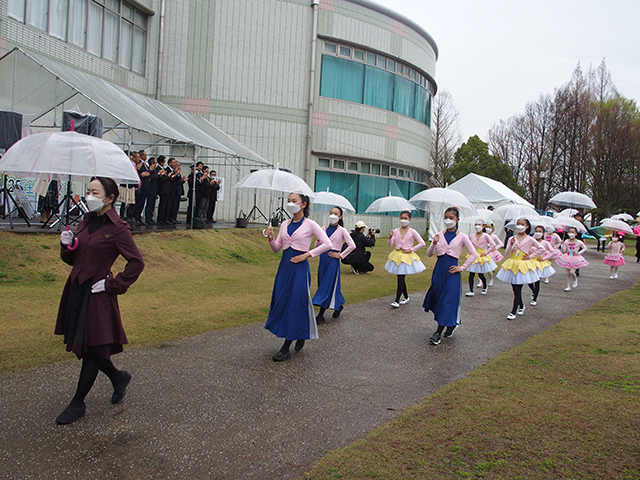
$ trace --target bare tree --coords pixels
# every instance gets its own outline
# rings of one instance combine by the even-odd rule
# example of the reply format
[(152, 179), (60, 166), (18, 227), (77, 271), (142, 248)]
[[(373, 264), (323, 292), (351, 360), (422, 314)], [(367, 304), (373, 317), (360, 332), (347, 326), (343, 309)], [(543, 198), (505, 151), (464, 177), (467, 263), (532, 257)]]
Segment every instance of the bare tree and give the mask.
[(458, 119), (459, 115), (453, 104), (453, 98), (449, 92), (441, 90), (434, 98), (432, 118), (432, 138), (431, 161), (433, 175), (430, 180), (433, 186), (440, 187), (445, 187), (445, 181), (444, 172), (454, 163), (454, 155), (461, 142), (461, 138), (459, 130)]

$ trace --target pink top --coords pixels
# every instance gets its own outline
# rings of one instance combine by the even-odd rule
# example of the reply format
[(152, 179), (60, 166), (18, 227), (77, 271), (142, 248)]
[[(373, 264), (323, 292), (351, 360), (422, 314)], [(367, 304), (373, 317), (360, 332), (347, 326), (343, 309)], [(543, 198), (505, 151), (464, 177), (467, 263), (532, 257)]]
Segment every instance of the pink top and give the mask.
[(586, 251), (587, 249), (586, 245), (582, 241), (575, 239), (572, 242), (569, 238), (562, 243), (561, 250), (563, 253), (567, 253), (571, 250), (575, 251), (577, 249), (576, 255), (580, 255)]
[[(471, 242), (476, 249), (485, 249), (485, 254), (492, 252), (496, 247), (495, 243), (491, 236), (486, 233), (482, 233), (482, 234), (478, 240), (475, 233), (472, 233), (469, 237)], [(487, 249), (487, 245), (489, 248)]]
[(477, 258), (477, 253), (472, 243), (465, 233), (458, 232), (455, 238), (448, 244), (444, 235), (445, 231), (437, 233), (439, 237), (439, 241), (436, 245), (433, 241), (427, 250), (427, 254), (430, 258), (435, 253), (439, 256), (447, 255), (459, 259), (463, 247), (469, 252), (469, 256), (464, 264), (460, 268), (465, 271)]
[(495, 246), (494, 250), (498, 250), (498, 249), (503, 247), (504, 245), (504, 244), (500, 239), (498, 236), (493, 233), (491, 235), (491, 239), (494, 241), (495, 245)]
[[(342, 249), (343, 242), (347, 242), (347, 247), (340, 255), (342, 259), (346, 258), (356, 247), (356, 246), (352, 238), (346, 229), (339, 224), (334, 232), (329, 238), (331, 245), (331, 250), (338, 251), (338, 252)], [(327, 226), (321, 228), (326, 232)]]
[(562, 240), (560, 236), (556, 233), (554, 231), (551, 235), (547, 235), (545, 236), (545, 240), (552, 245), (553, 248), (557, 248), (562, 244)]
[(559, 256), (560, 252), (549, 242), (545, 240), (542, 240), (537, 243), (544, 248), (545, 252), (543, 255), (538, 255), (544, 260), (552, 260)]
[(512, 236), (509, 240), (507, 247), (505, 251), (505, 255), (508, 256), (512, 253), (518, 250), (522, 252), (526, 255), (531, 259), (535, 258), (535, 257), (544, 255), (545, 249), (532, 237), (526, 236), (520, 241), (517, 240), (516, 236)]
[[(393, 236), (387, 240), (388, 247), (391, 247), (395, 245), (396, 250), (410, 249), (413, 253), (426, 245), (424, 239), (419, 235), (417, 231), (412, 228), (409, 228), (403, 239), (400, 232), (400, 228), (393, 229)], [(414, 241), (418, 243), (414, 247)]]
[[(269, 243), (273, 251), (277, 253), (281, 249), (285, 250), (292, 247), (294, 250), (304, 252), (308, 251), (314, 257), (330, 250), (332, 245), (331, 242), (324, 231), (315, 221), (305, 218), (302, 223), (290, 237), (287, 231), (287, 227), (292, 220), (288, 220), (282, 223), (278, 235), (276, 239)], [(314, 236), (317, 238), (316, 247), (309, 251), (309, 247)]]
[(624, 243), (620, 242), (621, 241), (615, 242), (611, 241), (607, 246), (610, 250), (610, 254), (615, 255), (620, 255), (625, 251), (625, 247)]
[(640, 236), (640, 225), (637, 226), (632, 230), (633, 234), (637, 235), (635, 236)]

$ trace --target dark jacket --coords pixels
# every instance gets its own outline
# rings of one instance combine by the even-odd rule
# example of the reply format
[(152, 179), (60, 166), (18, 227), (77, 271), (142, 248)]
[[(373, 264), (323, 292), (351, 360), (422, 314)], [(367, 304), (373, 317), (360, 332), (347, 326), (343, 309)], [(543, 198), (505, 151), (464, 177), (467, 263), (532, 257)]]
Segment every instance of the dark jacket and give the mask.
[[(119, 217), (116, 210), (112, 208), (104, 214), (102, 227), (89, 236), (87, 226), (96, 213), (87, 213), (84, 220), (79, 224), (76, 234), (79, 243), (77, 249), (72, 251), (61, 245), (61, 259), (73, 267), (62, 294), (55, 331), (56, 334), (64, 334), (64, 322), (70, 285), (76, 278), (80, 285), (91, 278), (93, 283), (106, 278), (105, 292), (90, 295), (87, 315), (88, 319), (86, 347), (93, 347), (103, 345), (122, 345), (128, 343), (122, 324), (117, 300), (117, 296), (126, 292), (129, 286), (137, 280), (145, 265), (141, 254), (132, 237), (129, 224)], [(115, 277), (111, 271), (112, 265), (121, 254), (127, 261), (124, 270)]]
[(141, 161), (140, 164), (136, 166), (138, 174), (140, 181), (139, 191), (145, 193), (149, 191), (151, 181), (150, 176), (142, 176), (141, 174), (145, 172), (149, 172), (149, 168), (145, 163)]
[(375, 246), (375, 236), (367, 237), (362, 233), (357, 231), (350, 234), (355, 243), (356, 247), (348, 257), (351, 262), (360, 262), (368, 260), (365, 255), (365, 247), (371, 247)]
[[(158, 195), (162, 196), (166, 195), (170, 195), (172, 192), (172, 184), (169, 178), (167, 173), (163, 175), (158, 175)], [(166, 172), (169, 170), (164, 170)]]
[(148, 178), (149, 178), (149, 189), (147, 192), (148, 197), (155, 197), (158, 193), (158, 188), (159, 178), (158, 169), (154, 168), (153, 170), (150, 170), (151, 174)]
[(209, 192), (209, 197), (211, 202), (216, 202), (217, 200), (217, 195), (220, 188), (220, 185), (218, 185), (217, 181), (212, 181), (211, 184), (211, 188)]

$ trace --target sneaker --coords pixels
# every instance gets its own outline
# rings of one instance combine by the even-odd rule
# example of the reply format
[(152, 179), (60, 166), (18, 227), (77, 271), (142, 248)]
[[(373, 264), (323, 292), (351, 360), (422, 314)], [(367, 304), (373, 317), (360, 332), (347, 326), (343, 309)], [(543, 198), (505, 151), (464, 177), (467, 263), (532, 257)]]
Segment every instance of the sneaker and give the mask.
[(482, 289), (480, 293), (483, 295), (486, 295), (487, 293), (487, 288), (483, 288), (485, 289)]
[(410, 301), (410, 297), (407, 297), (403, 299), (399, 302), (400, 305), (404, 305)]
[(395, 308), (399, 308), (400, 304), (399, 303), (394, 301), (394, 302), (391, 303), (391, 306)]
[(510, 320), (514, 320), (516, 319), (516, 315), (512, 313), (511, 313), (507, 315), (507, 319)]
[(443, 335), (445, 338), (450, 338), (453, 334), (457, 326), (453, 326), (455, 327), (447, 327), (444, 332)]
[(570, 292), (572, 289), (571, 287), (567, 287), (563, 290), (566, 292)]
[(326, 322), (326, 320), (324, 316), (323, 315), (319, 315), (317, 316), (316, 317), (316, 324), (318, 325), (327, 323)]
[(525, 311), (525, 306), (522, 306), (524, 307), (518, 309), (517, 311), (517, 315), (523, 315)]
[(430, 343), (433, 345), (437, 345), (440, 343), (441, 339), (441, 333), (437, 332), (436, 332), (431, 336), (430, 341)]
[(613, 279), (614, 279), (614, 276), (613, 275), (608, 278)]
[(482, 281), (478, 282), (477, 287), (480, 288), (482, 287), (482, 282), (480, 282)]
[(578, 286), (578, 282), (577, 277), (572, 284), (572, 288), (576, 288)]
[(493, 281), (490, 281), (488, 284), (488, 286), (493, 286), (493, 284), (494, 286)]
[(618, 274), (616, 272), (614, 275), (614, 279), (617, 279), (618, 278)]
[(465, 292), (465, 296), (470, 297), (474, 296), (475, 294), (474, 292), (470, 291), (466, 293)]
[(544, 281), (545, 284), (548, 284), (549, 282), (549, 278), (545, 278)]
[(357, 275), (360, 273), (352, 266), (351, 265), (352, 272)]
[(535, 306), (537, 305), (537, 301), (535, 300), (531, 300), (530, 304), (531, 306)]

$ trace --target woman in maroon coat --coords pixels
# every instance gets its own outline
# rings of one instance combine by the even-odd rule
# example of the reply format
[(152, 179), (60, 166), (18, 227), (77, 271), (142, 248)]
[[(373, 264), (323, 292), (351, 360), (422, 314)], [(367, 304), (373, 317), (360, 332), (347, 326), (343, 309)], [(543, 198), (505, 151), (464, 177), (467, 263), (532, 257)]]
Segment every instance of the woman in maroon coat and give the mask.
[[(83, 360), (76, 393), (69, 405), (56, 419), (57, 424), (69, 424), (84, 416), (86, 408), (84, 401), (96, 378), (99, 370), (105, 373), (113, 384), (114, 392), (110, 402), (117, 404), (124, 398), (131, 376), (129, 372), (116, 370), (109, 357), (123, 350), (122, 345), (128, 343), (122, 324), (116, 295), (124, 294), (130, 285), (134, 283), (144, 268), (144, 262), (140, 252), (133, 240), (128, 223), (120, 219), (113, 207), (118, 197), (118, 185), (110, 178), (96, 178), (88, 186), (86, 202), (90, 211), (79, 225), (75, 235), (69, 231), (61, 232), (61, 259), (73, 267), (63, 292), (54, 333), (64, 336), (65, 347)], [(112, 265), (121, 254), (127, 261), (124, 271), (114, 277), (111, 271)]]

